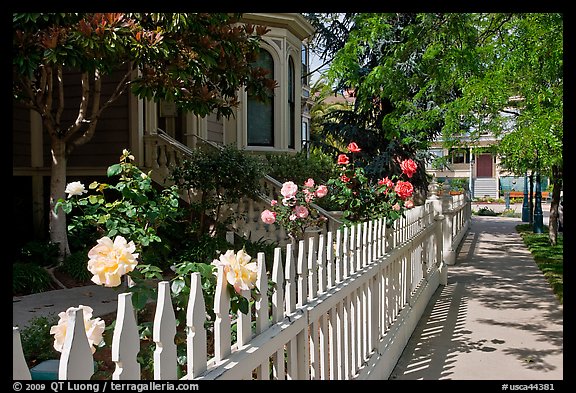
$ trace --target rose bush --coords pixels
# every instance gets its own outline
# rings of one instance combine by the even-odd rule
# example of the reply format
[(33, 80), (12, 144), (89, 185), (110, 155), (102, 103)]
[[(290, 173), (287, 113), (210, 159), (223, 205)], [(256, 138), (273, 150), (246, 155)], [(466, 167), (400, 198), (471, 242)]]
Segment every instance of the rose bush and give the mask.
[(276, 224), (284, 228), (291, 239), (298, 240), (302, 239), (306, 228), (321, 227), (327, 219), (323, 216), (311, 205), (316, 199), (325, 197), (328, 193), (328, 189), (326, 185), (316, 185), (314, 179), (310, 178), (300, 187), (292, 181), (284, 182), (280, 191), (280, 195), (270, 203), (270, 209), (265, 209), (261, 214), (261, 220), (267, 224)]
[[(377, 218), (386, 218), (388, 226), (396, 220), (403, 215), (404, 210), (414, 207), (412, 197), (414, 190), (413, 186), (408, 180), (404, 180), (396, 176), (382, 178), (375, 183), (370, 181), (366, 174), (363, 166), (357, 164), (357, 153), (361, 152), (361, 148), (354, 141), (347, 145), (346, 152), (338, 155), (337, 164), (341, 170), (338, 177), (330, 179), (327, 183), (330, 190), (330, 196), (331, 202), (337, 205), (339, 209), (343, 211), (343, 219), (346, 224), (359, 222)], [(411, 178), (417, 169), (417, 165), (412, 159), (406, 159), (398, 162), (403, 174), (407, 179)]]

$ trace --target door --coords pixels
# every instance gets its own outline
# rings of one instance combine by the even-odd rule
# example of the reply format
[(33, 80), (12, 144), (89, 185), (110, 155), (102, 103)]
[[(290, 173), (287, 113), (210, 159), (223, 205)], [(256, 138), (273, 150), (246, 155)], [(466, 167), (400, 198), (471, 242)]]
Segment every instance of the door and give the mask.
[(481, 154), (477, 156), (477, 174), (476, 172), (477, 177), (493, 177), (493, 160), (491, 154)]

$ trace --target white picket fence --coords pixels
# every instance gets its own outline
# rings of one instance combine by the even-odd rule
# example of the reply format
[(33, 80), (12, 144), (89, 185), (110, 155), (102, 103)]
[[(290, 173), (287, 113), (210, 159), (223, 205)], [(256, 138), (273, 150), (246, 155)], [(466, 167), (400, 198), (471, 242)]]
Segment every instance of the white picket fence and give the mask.
[[(222, 270), (218, 270), (217, 287), (213, 307), (216, 318), (213, 327), (213, 355), (208, 355), (207, 333), (205, 328), (206, 310), (199, 273), (192, 273), (186, 322), (187, 344), (187, 371), (184, 379), (387, 379), (396, 363), (430, 298), (439, 285), (446, 283), (446, 256), (455, 249), (454, 239), (461, 239), (468, 226), (471, 210), (468, 203), (449, 200), (446, 205), (434, 196), (423, 205), (408, 211), (405, 218), (397, 220), (393, 228), (387, 228), (382, 220), (376, 220), (319, 234), (297, 244), (275, 249), (272, 273), (266, 273), (264, 253), (257, 254), (258, 270), (257, 286), (263, 297), (254, 303), (254, 313), (231, 315), (230, 300)], [(158, 294), (153, 328), (154, 354), (154, 379), (177, 380), (176, 321), (168, 280), (158, 283)], [(112, 343), (112, 359), (117, 367), (111, 378), (119, 380), (137, 380), (141, 378), (140, 367), (136, 357), (141, 347), (130, 292), (118, 295), (118, 308)], [(82, 309), (69, 310), (67, 334), (59, 365), (59, 379), (89, 380), (94, 372), (92, 354), (84, 331)], [(18, 328), (13, 329), (13, 379), (31, 379), (24, 359)], [(277, 284), (270, 297), (266, 296), (270, 280)], [(236, 342), (232, 340), (232, 324), (236, 324)]]

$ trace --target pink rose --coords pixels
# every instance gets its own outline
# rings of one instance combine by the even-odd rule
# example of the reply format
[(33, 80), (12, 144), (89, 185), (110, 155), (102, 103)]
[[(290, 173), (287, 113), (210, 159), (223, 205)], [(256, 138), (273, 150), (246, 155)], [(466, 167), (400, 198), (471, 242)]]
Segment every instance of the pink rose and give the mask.
[(400, 165), (402, 170), (404, 174), (408, 176), (408, 178), (411, 178), (416, 171), (417, 169), (417, 164), (411, 159), (407, 159), (402, 161)]
[(409, 200), (405, 201), (405, 207), (408, 209), (410, 209), (414, 207), (414, 203), (413, 200)]
[(261, 214), (261, 220), (266, 224), (273, 224), (276, 220), (276, 213), (266, 209)]
[(400, 206), (399, 203), (395, 203), (392, 207), (393, 210), (398, 211), (400, 210)]
[(320, 185), (315, 192), (316, 197), (321, 198), (327, 195), (328, 191), (328, 190), (327, 186), (323, 185)]
[(309, 213), (307, 208), (304, 206), (299, 205), (294, 208), (294, 214), (295, 214), (297, 218), (304, 218), (308, 217)]
[(272, 205), (270, 206), (276, 206), (278, 202), (277, 200), (272, 200), (270, 204)]
[(350, 181), (351, 179), (344, 174), (340, 176), (341, 181), (342, 181), (346, 183)]
[(401, 199), (406, 199), (412, 195), (413, 193), (413, 187), (411, 183), (407, 181), (403, 181), (399, 180), (396, 184), (394, 191), (399, 195)]
[(280, 192), (286, 198), (294, 197), (297, 193), (298, 187), (294, 182), (290, 181), (283, 183), (283, 185)]
[(311, 178), (309, 178), (304, 184), (304, 186), (309, 187), (314, 187), (315, 183), (313, 179)]

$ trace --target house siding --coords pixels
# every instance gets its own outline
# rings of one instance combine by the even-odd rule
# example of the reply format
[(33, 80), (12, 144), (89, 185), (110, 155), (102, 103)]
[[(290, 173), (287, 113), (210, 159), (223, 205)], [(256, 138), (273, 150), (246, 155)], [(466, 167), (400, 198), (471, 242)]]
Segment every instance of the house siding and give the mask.
[(207, 134), (208, 140), (216, 143), (223, 144), (224, 142), (224, 130), (223, 123), (222, 119), (218, 120), (216, 114), (212, 114), (207, 117)]
[(13, 167), (27, 167), (31, 165), (31, 143), (30, 120), (30, 110), (26, 108), (20, 103), (13, 103), (12, 120), (12, 135), (13, 157)]

